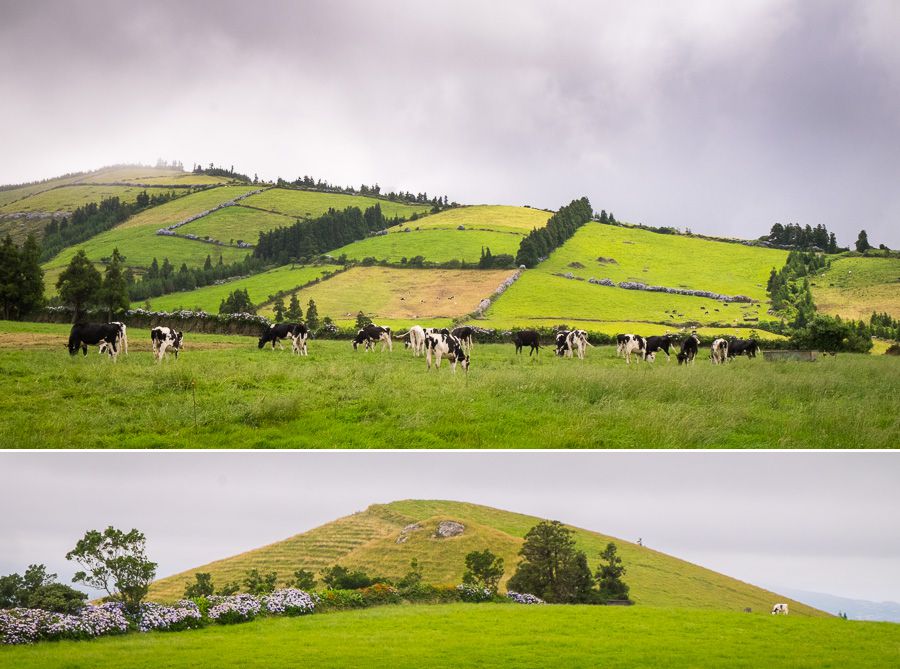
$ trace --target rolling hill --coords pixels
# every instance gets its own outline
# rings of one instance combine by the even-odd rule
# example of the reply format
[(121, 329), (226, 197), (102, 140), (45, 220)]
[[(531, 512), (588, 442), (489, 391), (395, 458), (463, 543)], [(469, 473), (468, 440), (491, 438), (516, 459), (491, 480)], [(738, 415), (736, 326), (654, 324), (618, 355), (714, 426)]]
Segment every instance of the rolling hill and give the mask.
[[(305, 568), (316, 572), (334, 564), (365, 568), (370, 572), (390, 577), (400, 577), (407, 571), (411, 559), (418, 559), (425, 582), (440, 584), (459, 584), (464, 570), (464, 557), (469, 552), (487, 547), (504, 559), (506, 567), (503, 583), (511, 576), (518, 561), (517, 553), (528, 530), (538, 522), (539, 518), (468, 503), (431, 500), (405, 500), (386, 504), (376, 504), (362, 511), (282, 541), (159, 580), (151, 586), (150, 598), (162, 601), (178, 599), (196, 572), (210, 572), (216, 584), (242, 579), (247, 570), (277, 571), (281, 580), (288, 579), (294, 570)], [(587, 554), (591, 568), (596, 568), (599, 554), (609, 541), (615, 541), (628, 571), (627, 578), (635, 602), (640, 605), (686, 609), (704, 609), (741, 611), (748, 606), (756, 612), (767, 613), (774, 601), (790, 601), (792, 615), (823, 616), (823, 612), (721, 574), (642, 546), (580, 528), (572, 528), (575, 532), (577, 544)], [(466, 527), (461, 535), (443, 539), (435, 538), (435, 528), (446, 519), (461, 523)]]
[(873, 311), (880, 313), (886, 312), (896, 318), (900, 318), (900, 258), (854, 257), (844, 257), (834, 260), (829, 268), (810, 280), (814, 299), (819, 311), (844, 318), (868, 320)]

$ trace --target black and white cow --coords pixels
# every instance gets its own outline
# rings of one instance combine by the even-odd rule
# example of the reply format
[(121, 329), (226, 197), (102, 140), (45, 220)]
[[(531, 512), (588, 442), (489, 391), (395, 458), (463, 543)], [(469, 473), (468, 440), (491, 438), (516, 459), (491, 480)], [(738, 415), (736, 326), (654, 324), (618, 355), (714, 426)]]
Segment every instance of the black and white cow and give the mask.
[(724, 364), (728, 358), (728, 342), (722, 338), (718, 338), (713, 341), (711, 348), (711, 359), (714, 364)]
[(159, 326), (151, 329), (151, 338), (152, 348), (157, 362), (161, 362), (170, 348), (173, 352), (176, 360), (183, 344), (183, 333), (168, 327)]
[(121, 331), (117, 324), (107, 323), (76, 323), (71, 327), (68, 343), (68, 348), (70, 355), (74, 356), (80, 348), (86, 357), (88, 346), (96, 345), (100, 347), (101, 352), (107, 351), (115, 362), (118, 352), (118, 347)]
[(626, 334), (616, 334), (617, 346), (616, 351), (618, 357), (624, 357), (624, 349), (627, 339), (630, 336)]
[(624, 358), (625, 358), (627, 364), (630, 364), (632, 354), (637, 354), (639, 361), (643, 359), (646, 348), (646, 342), (642, 336), (631, 334), (622, 335), (625, 339), (622, 349)]
[(370, 324), (359, 330), (352, 343), (354, 350), (356, 350), (360, 344), (364, 344), (366, 352), (375, 348), (376, 344), (380, 341), (382, 345), (382, 352), (386, 346), (390, 352), (392, 349), (391, 328)]
[(653, 361), (657, 352), (661, 351), (665, 353), (667, 357), (667, 361), (671, 361), (669, 348), (674, 345), (674, 338), (668, 334), (661, 336), (653, 336), (647, 337), (645, 342), (644, 357), (645, 360)]
[(398, 335), (394, 337), (404, 341), (406, 347), (412, 349), (414, 357), (417, 357), (425, 352), (425, 331), (420, 325), (414, 325), (405, 333)]
[(739, 339), (732, 337), (729, 342), (728, 347), (728, 357), (731, 358), (737, 357), (745, 354), (750, 358), (755, 358), (760, 346), (757, 341), (753, 339), (745, 340)]
[[(119, 334), (117, 338), (116, 345), (118, 352), (123, 352), (127, 355), (128, 351), (127, 338), (127, 329), (125, 324), (121, 322), (110, 322), (109, 325), (117, 327), (119, 331)], [(112, 348), (110, 343), (104, 342), (99, 345), (99, 354), (107, 353), (112, 354)]]
[(539, 354), (540, 344), (540, 338), (538, 332), (531, 330), (522, 330), (513, 334), (512, 338), (517, 354), (522, 352), (524, 346), (530, 346), (530, 357), (536, 350)]
[(305, 325), (296, 323), (276, 323), (270, 325), (264, 329), (258, 341), (258, 348), (261, 349), (265, 347), (267, 343), (271, 343), (272, 350), (275, 350), (276, 343), (284, 351), (284, 347), (282, 340), (290, 338), (293, 340), (300, 328), (308, 332)]
[(465, 352), (459, 339), (450, 334), (438, 333), (426, 334), (426, 349), (427, 369), (431, 368), (432, 355), (435, 355), (435, 366), (439, 369), (442, 358), (446, 356), (451, 362), (451, 368), (455, 373), (458, 362), (467, 373), (469, 367), (470, 361), (469, 355)]
[(292, 353), (295, 353), (299, 355), (308, 356), (308, 345), (309, 331), (306, 325), (299, 322), (289, 335), (292, 341)]
[(698, 352), (700, 340), (696, 332), (694, 332), (682, 342), (681, 349), (677, 356), (678, 364), (692, 364)]
[(788, 615), (788, 605), (785, 603), (776, 603), (773, 607), (771, 613), (773, 615)]
[(555, 339), (556, 355), (561, 357), (566, 356), (566, 357), (571, 356), (571, 351), (568, 339), (570, 332), (569, 330), (561, 330), (556, 333)]
[(569, 358), (576, 354), (579, 359), (584, 359), (586, 348), (591, 345), (588, 340), (587, 331), (575, 329), (569, 332), (566, 339)]
[(450, 333), (459, 340), (465, 351), (469, 352), (474, 344), (474, 336), (476, 329), (470, 326), (459, 326), (450, 331)]

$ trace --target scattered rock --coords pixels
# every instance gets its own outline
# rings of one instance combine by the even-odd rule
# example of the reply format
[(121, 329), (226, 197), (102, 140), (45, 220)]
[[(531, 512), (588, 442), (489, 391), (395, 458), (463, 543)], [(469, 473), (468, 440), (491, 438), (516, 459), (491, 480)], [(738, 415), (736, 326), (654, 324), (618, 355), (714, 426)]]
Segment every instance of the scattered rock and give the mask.
[(414, 523), (406, 526), (402, 529), (396, 541), (397, 544), (401, 544), (406, 542), (409, 538), (410, 533), (423, 529), (419, 523)]
[(447, 538), (461, 535), (465, 529), (464, 525), (455, 521), (441, 521), (438, 525), (435, 534), (435, 538)]
[(577, 261), (576, 261), (569, 263), (569, 267), (577, 269), (581, 269), (585, 267), (583, 264)]

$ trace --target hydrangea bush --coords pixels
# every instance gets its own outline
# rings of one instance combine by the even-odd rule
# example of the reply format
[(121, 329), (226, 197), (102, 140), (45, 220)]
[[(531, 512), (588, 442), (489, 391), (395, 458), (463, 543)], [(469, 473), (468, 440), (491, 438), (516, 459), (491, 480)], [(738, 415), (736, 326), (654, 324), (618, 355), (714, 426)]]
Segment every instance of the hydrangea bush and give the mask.
[(532, 594), (522, 593), (518, 593), (511, 591), (507, 592), (507, 597), (514, 602), (520, 604), (545, 604), (545, 601), (538, 597)]
[(98, 606), (86, 606), (76, 615), (64, 614), (35, 609), (17, 608), (0, 611), (0, 639), (5, 644), (19, 644), (30, 643), (41, 640), (70, 639), (83, 639), (126, 632), (130, 627), (121, 604), (109, 603)]
[(252, 620), (260, 613), (262, 606), (258, 598), (249, 594), (238, 594), (229, 596), (212, 596), (208, 598), (210, 605), (208, 616), (210, 620), (223, 624), (231, 624), (245, 622)]
[(308, 614), (314, 612), (318, 597), (301, 590), (292, 588), (287, 588), (274, 591), (262, 599), (262, 606), (267, 613), (288, 615), (292, 616)]
[(174, 606), (166, 606), (150, 602), (141, 603), (138, 619), (138, 627), (140, 631), (145, 632), (156, 630), (163, 630), (176, 631), (202, 626), (202, 615), (197, 604), (189, 600), (181, 600)]
[(479, 587), (469, 584), (461, 584), (455, 587), (461, 601), (476, 603), (492, 601), (494, 594), (489, 588), (483, 587)]

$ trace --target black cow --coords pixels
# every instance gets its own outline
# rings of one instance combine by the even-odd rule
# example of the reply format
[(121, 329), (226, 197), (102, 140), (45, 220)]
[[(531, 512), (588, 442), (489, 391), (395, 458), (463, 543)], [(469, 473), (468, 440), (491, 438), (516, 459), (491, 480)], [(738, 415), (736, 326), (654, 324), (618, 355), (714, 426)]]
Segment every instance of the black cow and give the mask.
[(121, 332), (118, 324), (108, 323), (77, 323), (72, 326), (68, 342), (68, 348), (70, 355), (74, 356), (80, 347), (86, 357), (88, 345), (97, 345), (106, 349), (115, 361), (118, 351), (118, 345)]
[(284, 347), (281, 340), (294, 337), (302, 331), (306, 331), (306, 326), (298, 323), (276, 323), (268, 326), (262, 333), (258, 341), (258, 349), (264, 348), (266, 344), (271, 342), (272, 349), (274, 350), (277, 343), (283, 351)]
[(728, 357), (731, 358), (740, 356), (745, 354), (750, 358), (755, 358), (760, 346), (757, 341), (753, 339), (745, 340), (735, 338), (731, 338), (728, 345)]
[(531, 356), (535, 351), (539, 352), (540, 344), (540, 338), (538, 332), (531, 330), (522, 330), (513, 334), (512, 340), (515, 345), (516, 351), (517, 354), (522, 352), (524, 346), (530, 346), (530, 350), (529, 355)]
[(458, 339), (465, 350), (469, 350), (473, 346), (475, 329), (470, 326), (459, 326), (450, 331), (451, 334)]
[(356, 350), (360, 344), (364, 344), (366, 352), (374, 348), (378, 341), (382, 341), (382, 352), (386, 345), (391, 352), (392, 350), (391, 328), (384, 327), (373, 324), (369, 324), (359, 330), (352, 343), (354, 350)]
[(699, 338), (695, 332), (694, 332), (682, 342), (681, 349), (677, 356), (677, 358), (679, 365), (684, 364), (692, 363), (697, 355), (699, 346)]
[(674, 344), (674, 339), (671, 335), (667, 334), (662, 336), (650, 336), (645, 339), (644, 359), (652, 361), (655, 359), (655, 354), (659, 351), (663, 351), (667, 357), (667, 361), (670, 361), (670, 354), (669, 350)]

